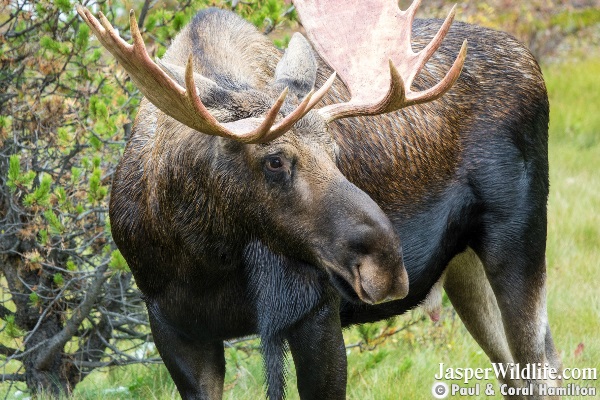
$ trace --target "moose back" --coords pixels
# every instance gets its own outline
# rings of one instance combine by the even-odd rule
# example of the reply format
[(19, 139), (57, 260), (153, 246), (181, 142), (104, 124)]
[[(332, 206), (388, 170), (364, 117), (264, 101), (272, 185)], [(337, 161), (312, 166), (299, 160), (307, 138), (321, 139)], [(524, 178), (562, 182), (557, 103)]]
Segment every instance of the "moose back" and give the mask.
[(122, 40), (102, 14), (98, 21), (86, 8), (77, 9), (101, 42), (115, 56), (145, 97), (113, 182), (110, 211), (113, 238), (131, 268), (148, 308), (154, 341), (183, 399), (221, 399), (225, 369), (223, 340), (257, 333), (261, 336), (269, 399), (285, 397), (283, 355), (289, 347), (296, 367), (298, 390), (302, 399), (344, 399), (346, 387), (346, 357), (341, 329), (345, 326), (389, 318), (423, 304), (433, 316), (439, 308), (442, 286), (467, 328), (493, 362), (546, 363), (560, 367), (547, 319), (545, 293), (546, 206), (548, 191), (547, 133), (549, 113), (547, 95), (540, 69), (528, 50), (507, 34), (453, 21), (454, 9), (446, 20), (413, 20), (419, 0), (402, 12), (394, 0), (321, 1), (293, 1), (311, 42), (296, 33), (283, 54), (254, 28), (230, 11), (202, 9), (176, 37), (162, 59), (156, 63), (148, 56), (132, 11), (131, 17), (132, 45)]

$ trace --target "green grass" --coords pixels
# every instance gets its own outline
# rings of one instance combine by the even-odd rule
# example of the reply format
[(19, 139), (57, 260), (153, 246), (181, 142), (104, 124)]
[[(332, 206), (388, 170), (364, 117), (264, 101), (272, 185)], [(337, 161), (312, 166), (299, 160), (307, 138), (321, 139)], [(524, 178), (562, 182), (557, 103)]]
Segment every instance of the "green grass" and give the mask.
[[(600, 300), (598, 284), (600, 273), (600, 88), (600, 59), (571, 64), (552, 65), (544, 70), (551, 100), (550, 156), (551, 192), (549, 204), (548, 247), (548, 311), (553, 334), (565, 367), (573, 368), (600, 367)], [(450, 307), (445, 307), (443, 321), (437, 324), (427, 321), (421, 322), (391, 337), (371, 351), (361, 351), (357, 348), (348, 351), (348, 399), (432, 399), (430, 392), (440, 361), (450, 366), (489, 367), (488, 359), (471, 337)], [(78, 386), (75, 393), (75, 399), (179, 399), (178, 394), (164, 366), (133, 366), (94, 373)], [(226, 399), (252, 400), (264, 398), (261, 359), (257, 351), (250, 352), (227, 350)], [(291, 364), (288, 383), (290, 399), (298, 399), (293, 368)], [(357, 343), (361, 338), (356, 328), (345, 333), (347, 343)], [(400, 326), (417, 317), (413, 314), (397, 318), (395, 325)], [(574, 352), (580, 343), (584, 344), (584, 351), (577, 357)], [(377, 331), (385, 328), (385, 323), (379, 323), (373, 329)], [(591, 382), (600, 390), (600, 382)], [(478, 398), (501, 398), (481, 396)]]
[[(600, 73), (600, 60), (596, 59), (572, 65), (554, 66), (546, 72), (551, 104), (550, 157), (551, 191), (549, 206), (549, 231), (547, 252), (548, 268), (548, 307), (550, 321), (557, 346), (562, 352), (564, 367), (594, 367), (600, 369), (600, 294), (598, 286), (600, 271), (600, 176), (598, 172), (600, 164), (600, 84), (597, 78)], [(583, 343), (584, 349), (580, 356), (575, 356), (574, 352), (579, 343)], [(595, 386), (600, 390), (600, 384), (596, 381)]]

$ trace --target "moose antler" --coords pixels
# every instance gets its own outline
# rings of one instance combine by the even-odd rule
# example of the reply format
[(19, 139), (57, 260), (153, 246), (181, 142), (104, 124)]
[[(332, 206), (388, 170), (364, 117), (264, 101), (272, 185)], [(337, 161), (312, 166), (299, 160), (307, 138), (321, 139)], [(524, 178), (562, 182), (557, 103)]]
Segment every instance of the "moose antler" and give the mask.
[(394, 111), (407, 106), (437, 99), (450, 89), (460, 75), (466, 56), (467, 41), (465, 40), (457, 57), (445, 77), (432, 88), (419, 92), (412, 92), (411, 87), (413, 80), (440, 45), (449, 29), (454, 17), (455, 6), (451, 11), (432, 41), (422, 50), (416, 53), (412, 51), (410, 42), (413, 19), (421, 0), (415, 0), (406, 11), (399, 10), (397, 0), (367, 0), (353, 1), (351, 7), (343, 0), (293, 0), (309, 38), (322, 58), (336, 71), (351, 92), (351, 100), (346, 103), (328, 105), (318, 110), (328, 122), (341, 118), (363, 115), (374, 115)]
[(182, 87), (158, 66), (149, 56), (139, 30), (133, 10), (130, 11), (130, 27), (134, 45), (126, 43), (118, 34), (103, 14), (99, 12), (99, 22), (88, 9), (78, 5), (76, 10), (92, 30), (103, 46), (110, 51), (126, 70), (138, 88), (148, 100), (162, 111), (185, 125), (203, 133), (230, 138), (246, 143), (264, 143), (283, 135), (320, 100), (331, 86), (335, 78), (335, 74), (316, 92), (310, 91), (295, 110), (274, 126), (275, 120), (287, 94), (287, 87), (268, 111), (263, 119), (249, 118), (229, 123), (219, 123), (208, 111), (198, 96), (194, 81), (194, 70), (191, 54), (187, 62), (185, 75), (186, 89)]

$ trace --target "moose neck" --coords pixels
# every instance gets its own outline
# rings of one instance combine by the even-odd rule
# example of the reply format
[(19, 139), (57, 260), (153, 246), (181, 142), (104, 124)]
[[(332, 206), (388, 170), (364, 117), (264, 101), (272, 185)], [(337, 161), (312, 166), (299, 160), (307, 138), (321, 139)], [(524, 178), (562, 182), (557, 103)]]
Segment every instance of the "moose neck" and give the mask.
[[(222, 188), (231, 188), (236, 183), (227, 181), (232, 176), (239, 176), (243, 168), (230, 160), (219, 160), (220, 138), (201, 134), (156, 111), (152, 106), (146, 110), (156, 118), (156, 131), (152, 137), (146, 137), (141, 156), (143, 164), (147, 222), (153, 234), (173, 252), (173, 257), (186, 259), (198, 264), (213, 264), (215, 269), (232, 267), (241, 255), (242, 247), (247, 235), (239, 224), (239, 215), (244, 212), (232, 200), (232, 193), (223, 193)], [(232, 244), (240, 244), (239, 248), (232, 248)], [(202, 268), (208, 273), (214, 268)], [(133, 137), (132, 142), (144, 139)], [(126, 151), (133, 151), (131, 144)], [(137, 131), (143, 135), (144, 130)]]

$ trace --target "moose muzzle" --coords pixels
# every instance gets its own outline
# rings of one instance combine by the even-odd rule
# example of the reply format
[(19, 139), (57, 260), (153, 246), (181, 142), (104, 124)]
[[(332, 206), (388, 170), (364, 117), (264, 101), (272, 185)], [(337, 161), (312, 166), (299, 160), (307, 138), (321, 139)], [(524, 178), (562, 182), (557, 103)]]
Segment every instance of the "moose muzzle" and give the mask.
[[(408, 277), (403, 261), (400, 240), (390, 220), (375, 202), (364, 192), (348, 181), (337, 183), (335, 190), (330, 189), (329, 212), (333, 211), (334, 218), (327, 218), (326, 228), (330, 236), (328, 242), (332, 243), (328, 251), (329, 259), (335, 261), (325, 263), (334, 284), (347, 297), (358, 297), (361, 301), (372, 304), (403, 298), (408, 294)], [(349, 293), (351, 288), (355, 295)]]
[(407, 273), (401, 262), (393, 267), (391, 271), (387, 270), (382, 270), (383, 267), (371, 256), (364, 256), (356, 266), (354, 272), (354, 280), (353, 287), (356, 293), (361, 300), (367, 303), (372, 304), (404, 298), (408, 293), (408, 278)]

